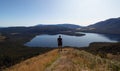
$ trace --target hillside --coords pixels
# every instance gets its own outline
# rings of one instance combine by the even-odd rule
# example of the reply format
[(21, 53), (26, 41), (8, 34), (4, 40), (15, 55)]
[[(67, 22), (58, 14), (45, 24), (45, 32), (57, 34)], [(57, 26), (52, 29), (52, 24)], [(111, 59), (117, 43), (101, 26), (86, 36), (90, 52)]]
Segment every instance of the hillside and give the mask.
[(26, 60), (22, 62), (4, 70), (2, 71), (119, 71), (120, 69), (120, 62), (116, 61), (112, 61), (104, 58), (102, 58), (98, 56), (96, 56), (83, 50), (80, 50), (72, 48), (64, 48), (62, 52), (58, 53), (58, 50), (56, 49), (53, 50), (44, 54), (40, 55), (37, 56)]
[(67, 28), (74, 29), (81, 28), (82, 26), (72, 24), (68, 24), (64, 23), (66, 24), (62, 24), (50, 25), (45, 25), (39, 24), (41, 25), (36, 25), (36, 27), (49, 26), (58, 26)]
[(6, 34), (12, 33), (16, 33), (20, 34), (27, 33), (25, 34), (34, 33), (42, 33), (40, 34), (45, 33), (57, 33), (58, 32), (71, 30), (71, 29), (63, 27), (57, 26), (38, 26), (40, 27), (36, 26), (32, 26), (34, 27), (12, 27), (4, 28), (0, 29), (0, 32), (3, 33), (8, 33)]
[(58, 24), (56, 25), (39, 25), (27, 27), (12, 27), (0, 28), (0, 33), (4, 34), (4, 35), (9, 37), (10, 36), (23, 36), (23, 37), (27, 35), (34, 35), (32, 36), (43, 34), (64, 34), (75, 35), (80, 36), (85, 34), (79, 34), (81, 33), (77, 34), (79, 33), (75, 33), (75, 29), (80, 28), (78, 27), (82, 27), (81, 26), (70, 24)]
[[(92, 25), (86, 26), (88, 27), (83, 28), (84, 31), (90, 32), (102, 33), (115, 34), (120, 34), (120, 27), (119, 29), (120, 25), (120, 18), (110, 18), (112, 19), (107, 19), (107, 20), (96, 23)], [(84, 30), (84, 29), (85, 29), (86, 30)]]

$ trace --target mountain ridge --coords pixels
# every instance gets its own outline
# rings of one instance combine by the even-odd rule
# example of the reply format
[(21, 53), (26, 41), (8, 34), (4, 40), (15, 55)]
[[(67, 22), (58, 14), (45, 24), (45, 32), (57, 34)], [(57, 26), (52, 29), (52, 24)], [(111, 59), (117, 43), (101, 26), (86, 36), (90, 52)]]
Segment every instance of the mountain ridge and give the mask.
[(3, 31), (7, 32), (11, 31), (9, 32), (32, 32), (33, 34), (33, 32), (37, 33), (52, 32), (50, 33), (54, 32), (67, 31), (75, 30), (74, 31), (86, 32), (99, 33), (115, 34), (120, 34), (120, 27), (119, 29), (120, 25), (120, 17), (116, 18), (112, 18), (102, 21), (96, 23), (88, 26), (83, 27), (83, 26), (72, 24), (66, 24), (68, 23), (62, 24), (52, 24), (48, 25), (40, 24), (34, 26), (24, 27), (22, 26), (21, 28), (20, 26), (16, 27), (12, 27), (0, 28), (0, 32), (4, 32)]
[(69, 28), (74, 29), (83, 27), (78, 25), (72, 24), (68, 24), (64, 23), (66, 24), (51, 24), (47, 25), (41, 24), (36, 25), (35, 27), (48, 26), (59, 26)]
[(81, 31), (84, 31), (88, 32), (101, 33), (114, 34), (120, 34), (120, 27), (119, 29), (120, 25), (120, 17), (118, 18), (112, 18), (102, 21), (99, 22), (88, 26), (83, 28), (84, 29), (86, 29)]

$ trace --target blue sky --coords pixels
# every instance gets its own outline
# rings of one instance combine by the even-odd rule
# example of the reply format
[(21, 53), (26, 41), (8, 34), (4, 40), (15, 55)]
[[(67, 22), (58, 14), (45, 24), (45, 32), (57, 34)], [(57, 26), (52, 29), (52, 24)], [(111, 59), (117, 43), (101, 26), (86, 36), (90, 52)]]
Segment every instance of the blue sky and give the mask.
[(68, 23), (80, 25), (84, 26), (96, 23), (97, 22), (108, 19), (109, 18), (115, 18), (120, 17), (120, 0), (0, 0), (0, 26), (30, 26), (40, 24), (59, 24)]

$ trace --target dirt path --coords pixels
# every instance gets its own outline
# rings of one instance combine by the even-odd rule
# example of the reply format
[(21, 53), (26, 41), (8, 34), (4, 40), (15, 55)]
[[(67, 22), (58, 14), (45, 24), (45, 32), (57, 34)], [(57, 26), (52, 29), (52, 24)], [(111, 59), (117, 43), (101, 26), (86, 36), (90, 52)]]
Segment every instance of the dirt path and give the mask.
[(71, 56), (71, 52), (75, 51), (74, 50), (73, 48), (65, 48), (61, 51), (63, 52), (59, 52), (59, 54), (57, 49), (44, 54), (40, 55), (24, 61), (19, 64), (16, 65), (5, 70), (6, 71), (80, 71), (78, 70), (74, 69), (78, 67), (73, 63), (71, 59), (72, 57)]
[(50, 67), (46, 68), (46, 70), (44, 71), (74, 71), (75, 69), (74, 70), (75, 66), (74, 64), (68, 55), (69, 53), (70, 52), (74, 49), (62, 49), (64, 50), (59, 53), (60, 54), (60, 58), (55, 61)]
[(6, 71), (118, 71), (120, 70), (119, 66), (120, 68), (120, 62), (118, 62), (114, 61), (114, 62), (110, 60), (101, 58), (101, 57), (93, 55), (92, 54), (87, 52), (83, 50), (80, 50), (82, 51), (72, 48), (64, 48), (62, 52), (58, 53), (58, 50), (56, 49), (41, 55), (31, 58), (20, 63), (16, 65), (5, 70)]

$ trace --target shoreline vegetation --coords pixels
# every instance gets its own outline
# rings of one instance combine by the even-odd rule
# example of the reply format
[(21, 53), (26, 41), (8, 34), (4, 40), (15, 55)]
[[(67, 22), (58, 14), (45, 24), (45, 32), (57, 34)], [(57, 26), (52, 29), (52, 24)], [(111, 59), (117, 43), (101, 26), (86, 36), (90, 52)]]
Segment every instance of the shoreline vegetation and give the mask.
[[(34, 37), (37, 35), (42, 35), (37, 33), (31, 34), (33, 33), (25, 34), (15, 34), (17, 33), (12, 34), (8, 33), (8, 34), (3, 33), (5, 34), (1, 34), (0, 41), (2, 38), (2, 41), (0, 43), (0, 70), (10, 67), (21, 62), (22, 61), (26, 60), (35, 56), (43, 54), (49, 51), (53, 51), (52, 50), (57, 48), (51, 48), (47, 47), (49, 48), (45, 47), (47, 48), (28, 47), (23, 45), (25, 43), (29, 41)], [(91, 43), (88, 47), (83, 47), (79, 48), (71, 47), (69, 48), (73, 48), (86, 51), (86, 52), (91, 53), (96, 56), (101, 56), (99, 57), (110, 59), (108, 60), (120, 61), (120, 42), (116, 43), (112, 43), (100, 42), (93, 42), (95, 43)], [(65, 32), (61, 32), (60, 34), (62, 34), (74, 36), (84, 36), (85, 34), (80, 33), (76, 33), (69, 31)], [(56, 34), (58, 33), (54, 33), (52, 34)]]
[(82, 33), (78, 33), (70, 31), (66, 31), (61, 33), (62, 34), (72, 36), (84, 36), (86, 35)]
[[(24, 42), (25, 43), (29, 41), (38, 34), (33, 33), (35, 34), (28, 33), (30, 34), (26, 34), (10, 33), (3, 33), (5, 34), (0, 34), (0, 70), (11, 66), (27, 59), (37, 55), (43, 54), (54, 49), (55, 49), (57, 48), (52, 48), (46, 47), (44, 48), (40, 47), (42, 48), (34, 47), (35, 48), (32, 47), (24, 46)], [(80, 36), (84, 34), (76, 34), (72, 32), (69, 34), (65, 32), (64, 33), (60, 33), (62, 34), (74, 36), (77, 36), (75, 35)], [(40, 33), (39, 35), (41, 35)]]

